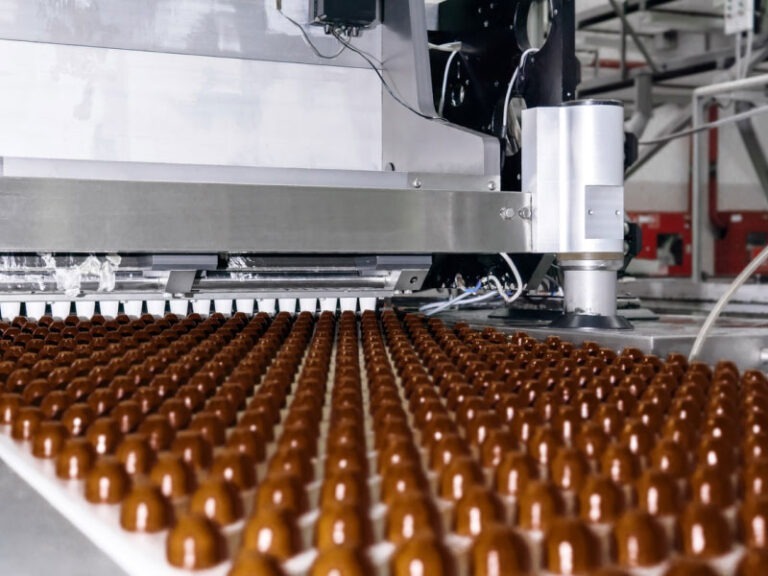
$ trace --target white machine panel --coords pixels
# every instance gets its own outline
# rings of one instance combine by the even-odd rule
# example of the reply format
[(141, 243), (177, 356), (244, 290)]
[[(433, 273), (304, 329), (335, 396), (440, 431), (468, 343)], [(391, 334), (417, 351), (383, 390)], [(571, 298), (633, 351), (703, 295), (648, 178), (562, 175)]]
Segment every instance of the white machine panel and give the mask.
[(382, 159), (381, 85), (371, 69), (334, 67), (285, 62), (246, 60), (0, 40), (0, 156), (189, 164), (226, 165), (314, 169), (381, 170)]
[(749, 31), (753, 29), (754, 25), (755, 13), (754, 0), (724, 0), (724, 13), (725, 33), (729, 35)]

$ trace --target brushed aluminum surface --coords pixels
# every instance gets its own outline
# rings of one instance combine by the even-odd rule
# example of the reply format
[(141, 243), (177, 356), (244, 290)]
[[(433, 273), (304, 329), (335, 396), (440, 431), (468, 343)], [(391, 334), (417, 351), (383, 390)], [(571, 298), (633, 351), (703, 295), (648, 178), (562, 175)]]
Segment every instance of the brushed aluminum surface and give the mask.
[(0, 252), (48, 252), (253, 253), (356, 253), (389, 254), (530, 252), (530, 222), (520, 219), (505, 221), (499, 215), (502, 208), (511, 207), (517, 210), (528, 206), (530, 197), (519, 193), (337, 188), (333, 187), (275, 186), (70, 180), (35, 178), (0, 178)]

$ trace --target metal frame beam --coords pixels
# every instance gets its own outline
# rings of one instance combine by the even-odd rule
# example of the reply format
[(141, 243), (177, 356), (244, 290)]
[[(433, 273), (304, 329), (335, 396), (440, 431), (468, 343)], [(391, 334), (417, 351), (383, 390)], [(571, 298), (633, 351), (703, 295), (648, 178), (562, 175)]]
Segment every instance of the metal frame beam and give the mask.
[(70, 180), (47, 178), (5, 178), (0, 178), (0, 252), (145, 253), (368, 253), (373, 254), (530, 252), (531, 242), (530, 221), (519, 216), (530, 212), (530, 195), (519, 193), (286, 186)]

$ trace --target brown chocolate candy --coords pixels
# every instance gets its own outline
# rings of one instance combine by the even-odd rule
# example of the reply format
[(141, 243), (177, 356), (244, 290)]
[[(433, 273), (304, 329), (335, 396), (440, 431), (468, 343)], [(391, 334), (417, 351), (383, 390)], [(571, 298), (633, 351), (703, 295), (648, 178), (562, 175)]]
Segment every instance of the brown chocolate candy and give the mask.
[(524, 539), (510, 527), (500, 524), (488, 524), (476, 538), (471, 550), (471, 572), (476, 576), (526, 576), (530, 574), (532, 569), (532, 563), (528, 546)]
[(666, 560), (669, 553), (669, 547), (664, 529), (655, 518), (646, 512), (636, 511), (629, 511), (622, 516), (615, 525), (615, 538), (619, 565), (630, 568), (639, 568), (655, 566)]
[(192, 495), (190, 502), (190, 512), (207, 516), (222, 526), (234, 523), (242, 518), (244, 513), (244, 506), (237, 487), (231, 482), (218, 478), (212, 477), (201, 484)]
[(412, 576), (416, 574), (440, 574), (444, 576), (455, 576), (455, 563), (450, 554), (440, 540), (430, 536), (418, 536), (407, 541), (399, 547), (392, 558), (390, 575), (395, 576)]
[(595, 535), (583, 521), (578, 519), (559, 518), (552, 521), (545, 538), (546, 560), (547, 569), (552, 573), (565, 575), (576, 574), (588, 574), (600, 567), (601, 562), (599, 541)]
[(256, 514), (247, 521), (243, 534), (243, 541), (242, 546), (244, 550), (251, 550), (276, 557), (279, 561), (284, 561), (299, 553), (301, 549), (301, 538), (295, 513), (287, 508), (268, 508), (257, 510)]
[(176, 525), (171, 529), (166, 542), (166, 555), (169, 563), (173, 566), (187, 570), (200, 570), (214, 567), (226, 559), (228, 554), (226, 541), (215, 522), (202, 515), (187, 515), (180, 518)]
[(115, 456), (104, 456), (99, 459), (85, 477), (85, 497), (89, 502), (97, 504), (119, 504), (130, 490), (131, 480), (121, 462)]
[(315, 560), (309, 572), (309, 576), (370, 576), (373, 571), (370, 561), (361, 549), (351, 546), (337, 546), (322, 550)]
[(126, 530), (133, 532), (155, 533), (164, 530), (170, 526), (173, 520), (173, 509), (170, 502), (163, 494), (158, 486), (151, 484), (142, 484), (133, 487), (123, 501), (121, 507), (120, 524)]

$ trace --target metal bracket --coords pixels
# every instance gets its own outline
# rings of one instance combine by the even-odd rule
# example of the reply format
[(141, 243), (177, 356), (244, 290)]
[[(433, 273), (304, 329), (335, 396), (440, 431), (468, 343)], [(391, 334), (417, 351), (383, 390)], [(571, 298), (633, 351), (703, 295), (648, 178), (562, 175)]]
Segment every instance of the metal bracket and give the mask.
[(166, 293), (173, 294), (188, 294), (192, 292), (192, 288), (196, 277), (197, 271), (195, 270), (186, 270), (182, 271), (171, 271), (169, 274), (165, 289)]
[(416, 291), (420, 290), (428, 274), (429, 269), (416, 269), (412, 270), (403, 270), (400, 275), (400, 277), (395, 287), (395, 291)]

